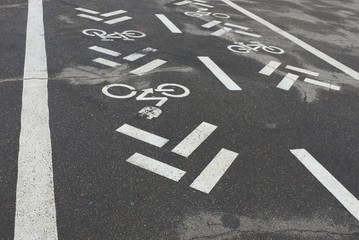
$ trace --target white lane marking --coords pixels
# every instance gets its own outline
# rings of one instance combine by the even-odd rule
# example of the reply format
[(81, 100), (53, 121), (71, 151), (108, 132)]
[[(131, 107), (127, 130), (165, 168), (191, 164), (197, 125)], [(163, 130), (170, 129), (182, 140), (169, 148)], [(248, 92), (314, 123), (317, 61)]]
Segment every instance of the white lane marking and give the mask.
[(307, 150), (303, 149), (293, 149), (295, 150), (290, 150), (293, 155), (312, 173), (327, 190), (332, 193), (337, 200), (359, 221), (359, 203), (358, 199), (349, 192), (338, 180), (317, 161)]
[(250, 29), (247, 27), (242, 26), (240, 25), (229, 23), (228, 23), (223, 24), (230, 27), (240, 28), (238, 29), (246, 30), (246, 31)]
[(179, 6), (180, 6), (190, 3), (190, 1), (186, 0), (179, 2), (173, 4)]
[(113, 68), (121, 66), (121, 64), (113, 61), (102, 58), (97, 58), (92, 61), (106, 66), (113, 67)]
[(220, 0), (223, 2), (245, 15), (260, 23), (270, 29), (274, 31), (308, 51), (314, 55), (330, 64), (340, 70), (346, 73), (354, 78), (354, 79), (359, 80), (359, 72), (356, 71), (343, 64), (324, 53), (308, 44), (289, 33), (286, 32), (274, 25), (260, 17), (256, 15), (241, 7), (229, 0)]
[(212, 21), (202, 25), (203, 28), (211, 28), (215, 26), (221, 24), (219, 23), (223, 23), (220, 21), (214, 20)]
[(149, 47), (147, 48), (146, 48), (142, 50), (138, 53), (134, 53), (127, 56), (123, 58), (124, 60), (131, 61), (135, 61), (141, 58), (146, 56), (148, 53), (155, 52), (158, 50), (150, 47)]
[(80, 8), (75, 8), (75, 10), (91, 14), (99, 14), (99, 12), (91, 10), (84, 8), (78, 7)]
[(124, 125), (117, 129), (116, 131), (136, 139), (147, 143), (160, 148), (164, 146), (169, 140), (164, 138), (148, 132), (132, 126), (125, 124)]
[(104, 48), (97, 46), (91, 46), (93, 47), (89, 47), (89, 49), (95, 51), (105, 54), (112, 56), (117, 57), (121, 55), (121, 53), (114, 51)]
[(209, 194), (231, 165), (237, 157), (238, 153), (224, 149), (222, 149), (209, 164), (194, 181), (190, 186), (190, 187), (203, 192)]
[(304, 82), (310, 83), (318, 86), (329, 88), (329, 89), (338, 91), (342, 88), (339, 86), (330, 84), (318, 81), (313, 79), (307, 78), (305, 78)]
[(259, 38), (262, 36), (260, 35), (251, 33), (243, 31), (237, 30), (235, 30), (235, 34), (236, 33), (249, 36), (257, 38)]
[(79, 14), (76, 16), (89, 19), (96, 21), (99, 21), (97, 22), (104, 20), (101, 18), (95, 17), (90, 15), (84, 14)]
[(277, 88), (283, 89), (284, 90), (288, 90), (286, 91), (290, 90), (290, 89), (299, 77), (299, 76), (294, 74), (288, 73), (277, 86)]
[(131, 72), (131, 73), (136, 75), (141, 76), (145, 74), (150, 71), (151, 71), (157, 68), (166, 63), (168, 62), (160, 59), (156, 59), (132, 71)]
[(177, 182), (186, 174), (186, 172), (182, 170), (169, 165), (159, 161), (143, 155), (138, 153), (136, 153), (126, 161), (138, 167), (145, 169), (149, 171)]
[(124, 10), (118, 10), (116, 11), (115, 11), (107, 13), (101, 14), (101, 16), (106, 17), (111, 17), (113, 16), (122, 14), (128, 12)]
[(132, 17), (126, 16), (122, 16), (124, 17), (117, 18), (110, 20), (104, 22), (104, 23), (112, 25), (113, 24), (114, 24), (126, 21), (132, 19)]
[(171, 151), (184, 157), (188, 157), (210, 136), (217, 127), (217, 126), (204, 122), (203, 122), (195, 129)]
[(163, 14), (155, 14), (158, 19), (173, 33), (182, 33), (182, 31), (174, 25), (172, 21), (171, 21)]
[(212, 33), (211, 34), (211, 35), (215, 36), (219, 36), (218, 37), (223, 35), (227, 33), (233, 29), (225, 27), (223, 28), (218, 30)]
[(298, 72), (314, 76), (318, 77), (319, 75), (319, 73), (315, 72), (305, 69), (296, 67), (289, 65), (288, 66), (287, 64), (286, 69), (288, 69)]
[(199, 56), (198, 59), (217, 77), (229, 90), (236, 91), (242, 90), (227, 74), (223, 72), (223, 70), (218, 67), (209, 57), (203, 56)]
[(202, 0), (193, 0), (193, 1), (202, 3), (206, 3), (208, 1)]
[(198, 5), (203, 7), (212, 8), (215, 6), (210, 5), (197, 2), (195, 2), (192, 4)]
[(21, 122), (21, 127), (19, 144), (18, 171), (16, 199), (15, 234), (13, 239), (57, 239), (56, 208), (55, 203), (52, 160), (52, 149), (49, 122), (48, 91), (48, 82), (47, 59), (45, 43), (45, 37), (43, 17), (43, 4), (41, 0), (28, 0), (28, 17), (26, 39), (26, 47), (22, 101)]
[(275, 61), (271, 61), (258, 73), (269, 76), (275, 72), (275, 70), (282, 64), (280, 63)]

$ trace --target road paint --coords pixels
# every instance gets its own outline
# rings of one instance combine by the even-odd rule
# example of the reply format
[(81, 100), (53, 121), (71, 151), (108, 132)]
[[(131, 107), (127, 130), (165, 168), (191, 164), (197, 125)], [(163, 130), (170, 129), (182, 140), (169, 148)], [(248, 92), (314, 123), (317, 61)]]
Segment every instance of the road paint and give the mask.
[(107, 13), (101, 14), (101, 16), (106, 17), (110, 17), (122, 14), (128, 12), (124, 10), (118, 10), (116, 11), (115, 11)]
[(184, 157), (188, 157), (206, 140), (214, 131), (217, 127), (217, 126), (204, 122), (203, 122), (173, 149), (172, 152), (182, 156)]
[(127, 162), (144, 169), (177, 182), (186, 174), (186, 172), (182, 170), (169, 165), (154, 159), (138, 153), (136, 153), (128, 159)]
[(113, 68), (121, 66), (121, 64), (113, 61), (102, 58), (97, 58), (92, 61), (109, 67), (113, 67)]
[(228, 169), (238, 156), (238, 153), (224, 149), (222, 149), (194, 181), (190, 186), (190, 187), (205, 193), (209, 194)]
[(130, 20), (133, 18), (128, 16), (122, 16), (124, 17), (117, 18), (103, 22), (110, 25), (122, 22), (129, 20)]
[(239, 25), (230, 23), (226, 23), (223, 25), (227, 26), (241, 29), (246, 31), (249, 30), (249, 29), (250, 28)]
[(212, 21), (202, 25), (203, 28), (211, 28), (222, 23), (221, 21), (214, 20)]
[(131, 72), (131, 73), (136, 75), (141, 76), (165, 64), (168, 62), (160, 59), (156, 59), (132, 71)]
[(223, 28), (218, 30), (212, 33), (211, 34), (211, 35), (216, 36), (218, 37), (223, 35), (231, 31), (233, 29), (225, 27)]
[(227, 88), (228, 89), (232, 91), (237, 91), (242, 90), (229, 76), (212, 61), (209, 57), (203, 56), (199, 56), (198, 59), (217, 77)]
[(338, 91), (342, 88), (339, 86), (330, 84), (318, 81), (313, 79), (307, 78), (305, 78), (304, 82), (310, 83), (315, 85), (331, 89), (331, 90), (335, 90)]
[(160, 148), (164, 146), (169, 140), (151, 133), (129, 125), (128, 124), (124, 124), (124, 125), (117, 129), (116, 131), (136, 139), (147, 143), (149, 144)]
[(76, 16), (89, 19), (100, 22), (100, 21), (104, 21), (102, 20), (104, 19), (93, 16), (85, 14), (79, 14)]
[(84, 8), (78, 7), (80, 8), (75, 8), (75, 10), (91, 14), (99, 14), (99, 12), (91, 10)]
[(158, 19), (173, 33), (182, 33), (182, 31), (174, 25), (172, 21), (171, 21), (163, 14), (155, 14)]
[(190, 3), (190, 1), (186, 0), (179, 2), (173, 4), (179, 6), (185, 5)]
[(359, 203), (358, 199), (349, 192), (338, 180), (317, 161), (307, 150), (303, 149), (293, 149), (295, 150), (290, 150), (293, 155), (310, 171), (313, 175), (338, 201), (359, 221)]
[(283, 90), (288, 90), (286, 91), (290, 90), (290, 89), (299, 77), (299, 76), (294, 74), (288, 73), (283, 79), (277, 86), (277, 88), (279, 88)]
[(245, 15), (260, 23), (268, 28), (284, 37), (306, 50), (321, 59), (338, 69), (346, 73), (355, 79), (359, 81), (359, 72), (356, 71), (343, 64), (324, 53), (308, 44), (289, 33), (286, 32), (269, 22), (260, 17), (241, 7), (229, 0), (220, 0), (223, 2)]
[(213, 8), (214, 6), (202, 3), (198, 2), (193, 2), (193, 4), (204, 7), (209, 8)]
[(236, 33), (249, 36), (252, 37), (259, 38), (262, 36), (258, 34), (255, 34), (239, 30), (235, 30), (235, 34)]
[(277, 68), (282, 64), (280, 63), (275, 61), (271, 61), (258, 73), (269, 76), (275, 72)]
[(146, 48), (142, 50), (138, 53), (134, 53), (127, 56), (123, 58), (124, 60), (131, 61), (135, 61), (141, 58), (146, 56), (149, 53), (155, 52), (158, 50), (150, 47), (149, 47), (147, 48)]
[(305, 69), (296, 67), (289, 65), (287, 65), (286, 68), (287, 69), (302, 73), (309, 75), (316, 76), (316, 77), (319, 76), (319, 73), (315, 72)]
[(112, 56), (117, 57), (121, 55), (121, 53), (114, 51), (104, 48), (97, 46), (91, 46), (93, 47), (89, 47), (89, 49), (95, 51), (105, 54)]
[(21, 127), (19, 143), (18, 168), (18, 173), (16, 195), (16, 204), (15, 227), (14, 239), (58, 239), (57, 229), (53, 174), (51, 136), (49, 122), (48, 91), (48, 82), (47, 59), (45, 43), (45, 37), (43, 17), (43, 2), (40, 0), (28, 0), (28, 17), (26, 39), (26, 48), (22, 100), (21, 123)]

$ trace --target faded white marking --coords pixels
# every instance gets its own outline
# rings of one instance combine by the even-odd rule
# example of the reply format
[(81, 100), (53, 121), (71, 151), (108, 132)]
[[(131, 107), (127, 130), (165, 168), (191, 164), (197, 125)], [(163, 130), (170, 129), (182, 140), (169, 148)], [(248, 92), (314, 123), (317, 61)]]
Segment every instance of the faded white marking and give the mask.
[(203, 28), (211, 28), (222, 23), (223, 22), (215, 20), (213, 21), (212, 21), (202, 25)]
[(299, 76), (294, 74), (288, 73), (277, 86), (277, 88), (283, 89), (284, 90), (288, 90), (286, 91), (290, 90), (290, 89), (299, 77)]
[(225, 27), (223, 28), (218, 30), (212, 33), (211, 35), (215, 36), (219, 36), (218, 37), (223, 35), (227, 33), (233, 29)]
[(191, 3), (189, 2), (191, 1), (185, 0), (180, 2), (174, 3), (174, 5), (181, 6), (187, 4)]
[(101, 16), (106, 17), (111, 17), (113, 16), (122, 14), (128, 12), (124, 10), (118, 10), (116, 11), (115, 11), (107, 13), (101, 14)]
[(212, 8), (215, 6), (210, 5), (197, 2), (195, 2), (192, 4), (198, 5), (203, 7)]
[(315, 85), (331, 89), (332, 90), (334, 90), (339, 91), (341, 88), (342, 87), (326, 83), (312, 79), (308, 78), (305, 78), (304, 82), (310, 83)]
[(121, 53), (114, 51), (104, 48), (97, 46), (91, 46), (93, 47), (89, 47), (89, 49), (95, 51), (105, 54), (112, 56), (117, 57), (121, 55)]
[(92, 61), (109, 67), (113, 67), (113, 68), (121, 66), (121, 64), (113, 61), (102, 58), (97, 58)]
[(98, 21), (98, 22), (103, 20), (104, 19), (93, 16), (85, 14), (79, 14), (76, 16), (89, 19), (96, 21)]
[(271, 61), (258, 73), (269, 76), (275, 72), (275, 70), (282, 64), (280, 63), (275, 61)]
[(104, 22), (104, 23), (112, 25), (113, 24), (114, 24), (126, 21), (132, 19), (132, 17), (126, 16), (122, 16), (124, 17), (117, 18), (110, 20)]
[(246, 27), (240, 25), (229, 23), (225, 23), (224, 25), (231, 27), (238, 28), (246, 31), (249, 30), (249, 29), (250, 28)]
[(75, 10), (91, 14), (99, 14), (99, 12), (91, 10), (84, 8), (78, 7), (80, 8), (75, 8)]
[(262, 36), (258, 34), (255, 34), (239, 30), (235, 30), (235, 34), (236, 33), (249, 36), (252, 37), (259, 38)]
[(155, 14), (158, 19), (173, 33), (182, 33), (182, 31), (177, 27), (173, 24), (173, 22), (168, 19), (165, 15), (161, 14)]
[(305, 69), (296, 67), (289, 65), (287, 65), (286, 68), (294, 71), (310, 75), (318, 77), (316, 76), (319, 76), (319, 73), (315, 72)]
[(135, 61), (141, 58), (146, 56), (148, 53), (155, 52), (158, 50), (150, 47), (149, 47), (144, 49), (139, 53), (134, 53), (127, 56), (123, 58), (124, 60), (131, 61)]
[(153, 70), (161, 66), (166, 63), (168, 62), (160, 59), (156, 59), (130, 72), (133, 74), (137, 74), (135, 75), (141, 76), (147, 73), (148, 72)]

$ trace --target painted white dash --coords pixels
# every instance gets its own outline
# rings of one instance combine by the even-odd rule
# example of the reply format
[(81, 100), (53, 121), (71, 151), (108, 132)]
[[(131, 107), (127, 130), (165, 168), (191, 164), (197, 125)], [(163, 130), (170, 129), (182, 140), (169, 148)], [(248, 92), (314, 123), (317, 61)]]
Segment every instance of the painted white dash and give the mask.
[(199, 6), (210, 8), (213, 8), (214, 6), (202, 3), (196, 2), (192, 3)]
[(92, 61), (109, 67), (113, 67), (113, 68), (121, 66), (121, 64), (113, 61), (102, 58), (97, 58)]
[(192, 0), (195, 2), (206, 3), (208, 1), (202, 0)]
[(117, 129), (116, 131), (136, 139), (147, 143), (149, 144), (160, 148), (164, 146), (169, 140), (151, 133), (129, 125), (128, 124), (124, 124), (124, 125)]
[(97, 46), (91, 46), (93, 47), (89, 47), (89, 49), (95, 51), (105, 54), (112, 56), (117, 57), (121, 55), (121, 53), (114, 51), (104, 48)]
[(117, 18), (103, 22), (110, 25), (122, 22), (129, 20), (130, 20), (133, 18), (128, 16), (122, 16), (124, 17)]
[(204, 122), (203, 122), (195, 129), (182, 141), (171, 151), (184, 157), (188, 157), (212, 134), (217, 127), (217, 126)]
[(294, 74), (288, 73), (283, 79), (277, 86), (277, 88), (279, 88), (283, 90), (288, 90), (286, 91), (290, 90), (290, 89), (299, 77), (299, 76)]
[(275, 61), (271, 61), (258, 73), (269, 76), (275, 72), (275, 70), (282, 64), (280, 63)]
[(111, 17), (113, 16), (122, 14), (128, 12), (124, 10), (118, 10), (116, 11), (115, 11), (107, 13), (101, 14), (101, 16), (106, 17)]
[(173, 22), (168, 19), (165, 15), (161, 14), (155, 14), (158, 19), (173, 33), (182, 33), (182, 31), (177, 27), (173, 24)]
[(100, 22), (100, 21), (104, 21), (102, 20), (104, 19), (93, 16), (85, 14), (79, 14), (76, 16), (89, 19)]
[(250, 28), (246, 27), (240, 25), (229, 23), (225, 23), (224, 25), (231, 27), (238, 28), (246, 31), (249, 30), (249, 29)]
[(223, 28), (218, 30), (212, 33), (211, 35), (215, 36), (219, 36), (218, 37), (223, 35), (227, 33), (233, 29), (225, 27)]
[(147, 73), (148, 72), (153, 70), (161, 66), (166, 63), (168, 62), (160, 59), (156, 59), (132, 71), (131, 72), (131, 73), (136, 75), (141, 76)]
[(315, 85), (327, 88), (333, 90), (339, 91), (342, 88), (339, 86), (330, 84), (319, 81), (313, 79), (307, 78), (305, 78), (304, 82), (310, 83)]
[(209, 194), (231, 165), (237, 157), (238, 153), (224, 149), (222, 149), (194, 181), (190, 186), (190, 187), (205, 193)]
[(212, 21), (202, 25), (203, 28), (211, 28), (222, 23), (221, 21), (214, 20)]
[(261, 35), (247, 32), (239, 30), (235, 30), (235, 34), (236, 33), (252, 37), (259, 38), (261, 37)]
[(99, 12), (91, 10), (84, 8), (78, 7), (80, 8), (75, 8), (75, 10), (91, 14), (99, 14)]
[(287, 64), (286, 69), (288, 69), (298, 72), (314, 76), (317, 76), (315, 77), (319, 76), (319, 73), (315, 72), (305, 69), (296, 67), (289, 65), (288, 66)]
[(155, 52), (158, 50), (153, 48), (149, 47), (147, 48), (146, 48), (142, 50), (138, 53), (134, 53), (127, 56), (123, 58), (124, 60), (131, 61), (135, 61), (143, 57), (145, 57), (148, 53)]
[(290, 150), (293, 155), (302, 163), (327, 190), (332, 194), (333, 194), (336, 199), (359, 221), (359, 203), (358, 199), (349, 192), (338, 180), (317, 161), (307, 150), (303, 149), (293, 149), (295, 150)]
[(242, 90), (228, 75), (208, 57), (204, 56), (199, 56), (198, 59), (217, 77), (229, 90), (236, 91)]
[(128, 159), (127, 162), (139, 167), (167, 178), (177, 182), (186, 174), (186, 172), (182, 170), (169, 165), (154, 159), (138, 153), (136, 153)]
[(187, 4), (191, 3), (189, 2), (191, 1), (185, 0), (183, 1), (179, 1), (181, 2), (174, 3), (174, 5), (181, 6)]

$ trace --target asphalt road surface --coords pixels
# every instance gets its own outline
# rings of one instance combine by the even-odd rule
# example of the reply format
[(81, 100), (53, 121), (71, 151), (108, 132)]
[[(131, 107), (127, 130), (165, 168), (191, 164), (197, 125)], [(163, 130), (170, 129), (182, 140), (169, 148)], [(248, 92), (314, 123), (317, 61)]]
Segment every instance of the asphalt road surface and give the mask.
[(0, 239), (79, 239), (170, 240), (183, 239), (250, 240), (359, 239), (359, 66), (359, 0), (353, 0), (127, 0), (2, 0), (0, 4), (0, 179)]

